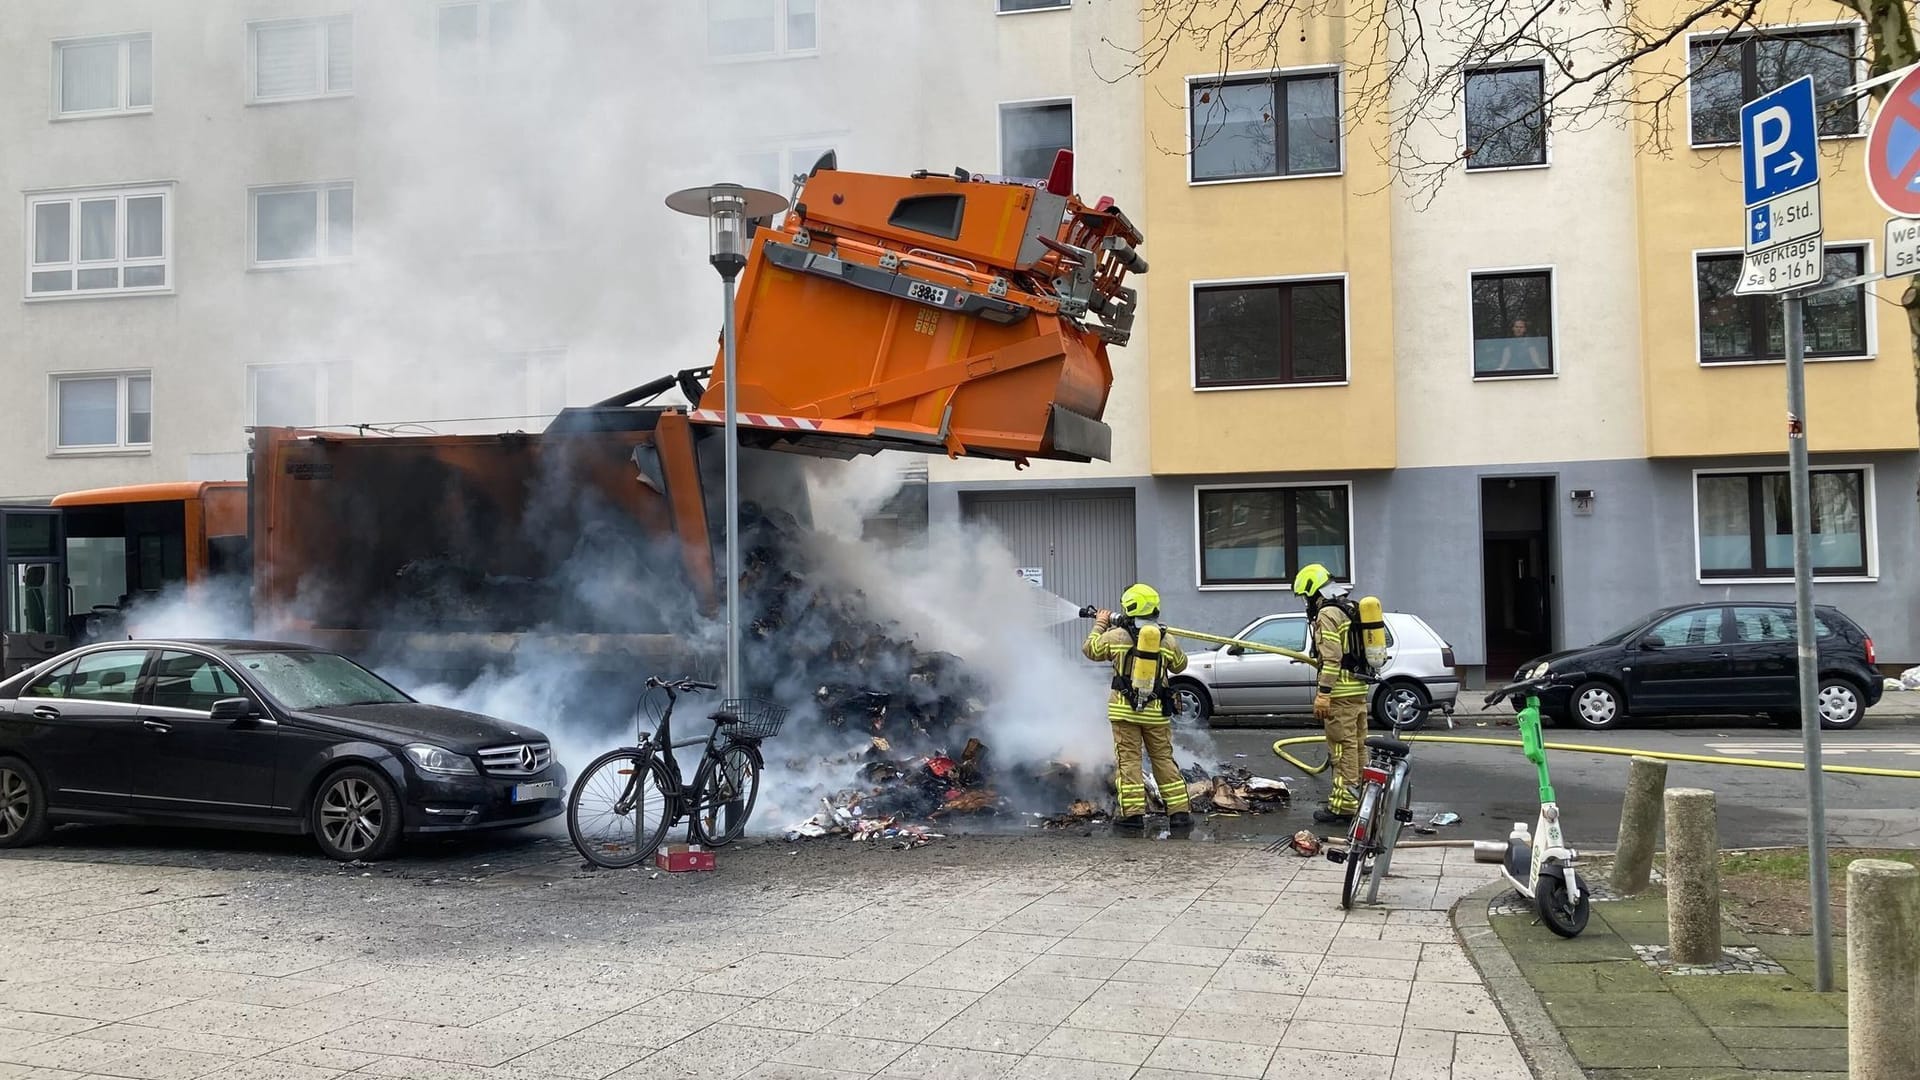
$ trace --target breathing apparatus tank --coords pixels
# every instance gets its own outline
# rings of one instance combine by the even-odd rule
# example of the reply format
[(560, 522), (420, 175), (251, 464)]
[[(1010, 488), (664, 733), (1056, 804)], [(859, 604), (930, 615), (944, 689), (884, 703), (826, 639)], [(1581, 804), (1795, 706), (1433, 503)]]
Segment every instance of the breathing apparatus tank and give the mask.
[(1389, 660), (1383, 609), (1380, 600), (1372, 595), (1360, 598), (1357, 606), (1363, 637), (1363, 647), (1366, 663), (1376, 673), (1386, 665)]
[(1163, 630), (1156, 622), (1142, 621), (1137, 627), (1135, 644), (1130, 654), (1128, 685), (1136, 709), (1155, 699), (1158, 692)]

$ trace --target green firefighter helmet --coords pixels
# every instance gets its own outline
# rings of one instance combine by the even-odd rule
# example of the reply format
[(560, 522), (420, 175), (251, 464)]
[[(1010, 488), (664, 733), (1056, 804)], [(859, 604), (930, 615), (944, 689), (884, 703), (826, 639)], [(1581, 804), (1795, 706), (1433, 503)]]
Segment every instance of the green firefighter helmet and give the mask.
[(1314, 563), (1303, 567), (1296, 576), (1293, 588), (1294, 594), (1303, 597), (1313, 597), (1331, 581), (1331, 574), (1324, 565)]
[(1121, 603), (1122, 611), (1129, 617), (1153, 616), (1159, 612), (1160, 601), (1157, 591), (1144, 583), (1136, 583), (1123, 592)]

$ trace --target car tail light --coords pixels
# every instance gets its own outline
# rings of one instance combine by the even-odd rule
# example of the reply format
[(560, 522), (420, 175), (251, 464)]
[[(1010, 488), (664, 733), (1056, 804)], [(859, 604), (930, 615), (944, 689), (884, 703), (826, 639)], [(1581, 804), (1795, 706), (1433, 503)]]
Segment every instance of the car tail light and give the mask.
[(1362, 771), (1362, 782), (1384, 785), (1388, 782), (1389, 775), (1386, 770), (1372, 766), (1365, 766)]
[(1455, 656), (1453, 651), (1450, 646), (1443, 646), (1442, 651), (1442, 663), (1444, 667), (1451, 670), (1456, 667)]
[(1870, 636), (1864, 638), (1866, 661), (1869, 666), (1877, 665), (1877, 656), (1873, 642)]

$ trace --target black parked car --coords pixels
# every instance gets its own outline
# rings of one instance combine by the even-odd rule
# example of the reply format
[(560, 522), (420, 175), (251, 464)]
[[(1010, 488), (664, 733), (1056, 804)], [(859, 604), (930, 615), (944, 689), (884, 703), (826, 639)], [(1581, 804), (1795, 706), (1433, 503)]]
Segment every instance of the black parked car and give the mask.
[(333, 859), (375, 859), (391, 854), (405, 835), (527, 825), (562, 813), (565, 775), (541, 732), (470, 713), (422, 704), (344, 656), (302, 645), (243, 641), (120, 641), (79, 648), (0, 683), (0, 848), (34, 843), (59, 821), (84, 821), (220, 827), (310, 834)]
[[(1551, 667), (1588, 672), (1589, 680), (1578, 687), (1554, 687), (1541, 697), (1543, 712), (1552, 719), (1599, 731), (1618, 726), (1627, 715), (1762, 715), (1798, 721), (1798, 665), (1793, 604), (1749, 601), (1675, 606), (1657, 610), (1591, 646), (1538, 658), (1520, 667), (1516, 679), (1528, 678)], [(1854, 728), (1883, 695), (1884, 683), (1876, 669), (1872, 640), (1857, 624), (1832, 606), (1817, 606), (1815, 614), (1819, 678), (1818, 709), (1824, 729)]]

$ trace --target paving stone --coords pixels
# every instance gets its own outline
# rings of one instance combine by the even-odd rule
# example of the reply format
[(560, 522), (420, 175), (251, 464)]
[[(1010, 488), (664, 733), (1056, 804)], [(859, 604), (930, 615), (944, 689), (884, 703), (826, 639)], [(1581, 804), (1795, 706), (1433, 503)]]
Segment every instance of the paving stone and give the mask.
[(729, 1080), (765, 1061), (771, 1060), (799, 1040), (812, 1037), (795, 1032), (750, 1028), (729, 1024), (716, 1024), (651, 1055), (625, 1071), (649, 1077), (687, 1077), (699, 1080)]
[(763, 1062), (744, 1073), (741, 1080), (864, 1080), (870, 1074), (837, 1071), (775, 1062)]
[(1080, 1006), (1064, 1022), (1064, 1027), (1097, 1029), (1105, 1031), (1161, 1036), (1166, 1035), (1183, 1011), (1179, 1007), (1168, 1008), (1088, 1002)]
[(1290, 1023), (1281, 1044), (1281, 1048), (1320, 1050), (1383, 1056), (1390, 1061), (1396, 1054), (1403, 1032), (1400, 1026), (1381, 1026), (1333, 1022), (1296, 1020)]
[(207, 1073), (199, 1074), (199, 1080), (331, 1080), (349, 1075), (350, 1071), (267, 1059), (249, 1059), (228, 1064)]
[(1053, 1029), (1045, 1024), (985, 1020), (971, 1015), (971, 1009), (947, 1023), (923, 1040), (924, 1044), (1020, 1055), (1028, 1053)]
[(1463, 1033), (1456, 1037), (1454, 1062), (1456, 1075), (1481, 1080), (1532, 1080), (1532, 1073), (1514, 1040), (1506, 1036), (1492, 1036)]
[(559, 1077), (577, 1078), (581, 1080), (599, 1080), (621, 1070), (648, 1055), (651, 1050), (576, 1039), (561, 1039), (532, 1050), (511, 1060), (508, 1064), (511, 1068)]
[(1336, 1076), (1342, 1080), (1390, 1080), (1394, 1058), (1350, 1053), (1288, 1047), (1284, 1045), (1273, 1053), (1264, 1080), (1323, 1080)]
[(1681, 1004), (1669, 993), (1647, 992), (1624, 994), (1597, 994), (1563, 993), (1542, 991), (1541, 997), (1549, 1015), (1560, 1028), (1630, 1028), (1670, 1026), (1687, 1021), (1687, 1017), (1675, 1015)]
[(1813, 1071), (1846, 1072), (1849, 1066), (1848, 1050), (1843, 1046), (1823, 1048), (1768, 1048), (1764, 1049), (1732, 1048), (1731, 1052), (1741, 1065), (1751, 1069), (1766, 1068), (1781, 1071), (1798, 1070)]
[(955, 1048), (921, 1045), (909, 1050), (879, 1075), (885, 1077), (913, 1077), (922, 1080), (998, 1080), (1021, 1060), (1017, 1055)]
[(1187, 1008), (1200, 992), (1197, 987), (1161, 986), (1147, 983), (1109, 982), (1102, 985), (1089, 999), (1088, 1003), (1107, 1005), (1140, 1006), (1178, 1010)]
[(765, 998), (730, 1015), (725, 1022), (738, 1026), (810, 1033), (821, 1030), (848, 1010), (839, 1004), (823, 1004), (797, 999)]
[(1375, 1027), (1399, 1027), (1409, 1022), (1409, 1012), (1399, 1001), (1341, 998), (1318, 996), (1311, 993), (1301, 1000), (1292, 1017), (1292, 1023), (1308, 1022), (1324, 1024), (1354, 1023)]
[(1148, 947), (1141, 942), (1075, 937), (1071, 936), (1062, 939), (1049, 946), (1048, 953), (1062, 955), (1110, 958), (1125, 960), (1136, 956)]
[(986, 993), (980, 1000), (963, 1011), (960, 1017), (991, 1021), (1041, 1024), (1050, 1028), (1063, 1022), (1082, 1002), (1072, 1000), (1037, 998), (1010, 993), (1003, 988)]
[(819, 1033), (806, 1037), (771, 1056), (770, 1061), (871, 1074), (883, 1069), (912, 1047), (909, 1043)]
[(1280, 1044), (1287, 1028), (1287, 1022), (1243, 1014), (1233, 1014), (1205, 1011), (1191, 1007), (1183, 1013), (1167, 1034), (1173, 1037), (1242, 1043), (1272, 1047)]
[(1216, 1076), (1263, 1077), (1274, 1052), (1274, 1047), (1244, 1043), (1201, 1040), (1169, 1036), (1162, 1040), (1145, 1062), (1147, 1066), (1163, 1069), (1188, 1071)]
[(1844, 1027), (1710, 1027), (1713, 1036), (1726, 1046), (1736, 1049), (1766, 1049), (1771, 1048), (1816, 1049), (1845, 1048), (1848, 1042), (1847, 1031)]
[(1291, 1018), (1303, 999), (1300, 995), (1289, 995), (1219, 989), (1207, 989), (1200, 992), (1188, 1006), (1188, 1011), (1227, 1015), (1245, 1015), (1273, 1021), (1285, 1021)]
[(1491, 996), (1485, 988), (1477, 986), (1415, 983), (1407, 1005), (1408, 1025), (1438, 1030), (1495, 1035), (1509, 1034), (1505, 1022)]
[(1143, 1064), (1161, 1040), (1159, 1035), (1082, 1028), (1062, 1027), (1052, 1031), (1036, 1045), (1032, 1053), (1039, 1056), (1084, 1061), (1110, 1062), (1136, 1066)]
[(1807, 991), (1797, 992), (1783, 991), (1781, 979), (1758, 976), (1727, 976), (1707, 978), (1670, 980), (1671, 991), (1706, 1025), (1724, 1027), (1778, 1026), (1783, 1027), (1843, 1027), (1846, 1023), (1845, 997), (1836, 994), (1820, 995)]
[(1132, 1065), (1104, 1062), (1068, 1060), (1035, 1056), (1029, 1056), (1011, 1069), (1005, 1076), (1005, 1080), (1130, 1080), (1137, 1070)]

